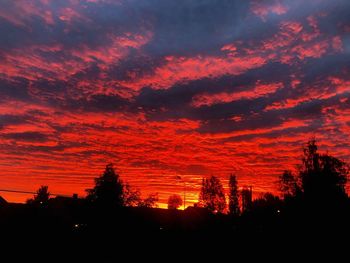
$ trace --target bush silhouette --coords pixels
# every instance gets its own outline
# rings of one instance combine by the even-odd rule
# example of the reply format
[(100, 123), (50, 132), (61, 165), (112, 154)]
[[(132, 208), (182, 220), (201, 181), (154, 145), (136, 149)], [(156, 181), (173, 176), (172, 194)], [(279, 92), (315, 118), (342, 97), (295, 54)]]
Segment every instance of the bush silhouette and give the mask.
[(170, 196), (169, 195), (168, 202), (168, 209), (177, 209), (181, 206), (183, 202), (181, 196), (177, 194), (175, 194)]

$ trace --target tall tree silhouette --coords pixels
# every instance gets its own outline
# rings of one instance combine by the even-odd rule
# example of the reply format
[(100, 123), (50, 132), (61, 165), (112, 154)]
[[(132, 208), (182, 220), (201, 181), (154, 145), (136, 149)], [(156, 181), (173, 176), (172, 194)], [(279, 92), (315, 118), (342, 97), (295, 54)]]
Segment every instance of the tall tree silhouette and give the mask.
[(168, 201), (168, 209), (178, 209), (182, 204), (182, 199), (180, 195), (176, 194), (169, 196)]
[(221, 181), (216, 176), (212, 176), (208, 179), (209, 178), (203, 178), (202, 183), (201, 189), (199, 197), (199, 204), (204, 207), (213, 212), (219, 212), (221, 213), (225, 210), (226, 206), (226, 201), (223, 187)]
[(241, 191), (242, 208), (242, 212), (245, 212), (251, 210), (252, 206), (252, 186), (245, 186)]
[(300, 193), (301, 191), (300, 187), (298, 183), (298, 178), (292, 174), (293, 173), (289, 170), (285, 170), (281, 176), (279, 178), (279, 188), (283, 196), (286, 198), (294, 197)]
[(105, 206), (123, 206), (123, 186), (122, 182), (119, 177), (119, 176), (115, 171), (113, 164), (108, 164), (105, 169), (104, 173), (99, 177), (95, 179), (95, 188), (87, 190), (88, 194), (87, 199), (97, 204)]
[(238, 215), (240, 214), (239, 199), (238, 185), (237, 180), (235, 175), (231, 174), (229, 178), (229, 210), (230, 214), (234, 215)]
[(348, 165), (344, 162), (327, 154), (320, 154), (316, 151), (318, 150), (315, 139), (309, 141), (304, 149), (304, 155), (302, 159), (302, 165), (300, 169), (300, 178), (304, 195), (311, 198), (321, 200), (325, 198), (329, 199), (338, 198), (342, 198), (346, 196), (345, 187), (349, 170)]

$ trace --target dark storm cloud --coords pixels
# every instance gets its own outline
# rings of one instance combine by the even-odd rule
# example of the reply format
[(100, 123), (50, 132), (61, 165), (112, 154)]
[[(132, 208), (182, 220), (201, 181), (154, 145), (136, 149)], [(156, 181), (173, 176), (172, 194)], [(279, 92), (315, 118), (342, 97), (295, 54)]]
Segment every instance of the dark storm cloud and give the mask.
[[(23, 145), (12, 143), (10, 148), (8, 144), (0, 144), (0, 150), (7, 153), (17, 155), (23, 155), (23, 152), (30, 153), (30, 154), (37, 153), (46, 153), (44, 154), (58, 152), (64, 157), (76, 155), (78, 153), (63, 152), (68, 149), (77, 147), (86, 146), (86, 143), (76, 142), (59, 142), (54, 145), (45, 145), (35, 144), (38, 142), (45, 142), (45, 135), (42, 135), (42, 141), (39, 134), (38, 137), (39, 141), (29, 139), (25, 141), (30, 143)], [(21, 136), (17, 135), (19, 138), (9, 138), (15, 141), (21, 140)]]
[(64, 109), (75, 110), (86, 112), (116, 112), (121, 111), (127, 107), (129, 103), (128, 99), (123, 98), (118, 95), (95, 94), (87, 98), (66, 100), (67, 104), (62, 105)]
[(0, 137), (5, 138), (3, 139), (8, 139), (16, 141), (20, 141), (37, 142), (44, 142), (49, 140), (49, 139), (48, 135), (45, 134), (40, 132), (22, 132), (18, 133), (11, 133), (1, 134)]
[(63, 94), (67, 93), (67, 89), (73, 84), (65, 82), (67, 81), (53, 80), (40, 79), (34, 82), (33, 82), (30, 89), (34, 92), (41, 96), (50, 95), (48, 96), (55, 97), (55, 95)]
[(326, 56), (322, 58), (316, 59), (310, 59), (306, 61), (303, 65), (296, 69), (296, 72), (300, 73), (300, 79), (303, 83), (308, 84), (312, 83), (320, 79), (323, 79), (328, 76), (335, 76), (346, 77), (344, 70), (348, 70), (348, 65), (350, 58), (350, 53), (348, 54), (337, 54)]
[[(15, 24), (1, 17), (0, 32), (8, 33), (0, 38), (0, 46), (3, 48), (15, 48), (30, 45), (53, 45), (58, 43), (63, 44), (66, 49), (76, 47), (82, 44), (92, 47), (105, 46), (110, 40), (107, 35), (111, 33), (118, 34), (122, 34), (131, 30), (140, 30), (141, 21), (133, 16), (130, 8), (124, 5), (118, 5), (112, 2), (100, 2), (96, 3), (82, 2), (77, 5), (68, 0), (60, 1), (48, 1), (48, 5), (38, 2), (34, 2), (38, 13), (30, 13), (26, 17), (26, 10), (30, 7), (31, 3), (25, 2), (7, 1), (1, 3), (3, 9), (23, 16), (23, 20), (29, 28)], [(40, 11), (45, 11), (50, 13), (53, 21), (49, 23), (40, 15)], [(67, 21), (61, 18), (68, 13), (73, 11), (72, 18)], [(16, 20), (22, 17), (17, 17)]]
[(28, 100), (30, 99), (30, 94), (29, 96), (28, 89), (29, 81), (23, 78), (16, 78), (12, 80), (4, 79), (0, 78), (0, 102), (3, 102), (9, 99)]
[(124, 59), (122, 63), (118, 64), (111, 65), (108, 71), (108, 77), (111, 79), (117, 78), (118, 80), (122, 80), (127, 81), (132, 80), (135, 78), (142, 78), (148, 74), (152, 74), (157, 67), (160, 67), (166, 63), (166, 60), (162, 57), (155, 57), (137, 52), (135, 50), (131, 50), (129, 55)]
[(149, 1), (132, 1), (139, 6), (141, 11), (149, 15), (154, 24), (154, 35), (153, 40), (144, 48), (152, 54), (158, 56), (180, 54), (184, 54), (191, 55), (199, 53), (206, 53), (219, 48), (224, 44), (235, 39), (238, 34), (239, 27), (247, 13), (249, 8), (249, 1), (225, 0), (221, 0), (218, 5), (218, 1), (210, 0), (190, 1), (184, 0), (174, 1), (153, 0)]
[[(350, 4), (344, 0), (335, 1), (331, 4), (326, 4), (321, 1), (314, 3), (295, 1), (280, 1), (291, 10), (282, 16), (274, 15), (271, 20), (262, 23), (260, 18), (252, 15), (248, 17), (250, 5), (249, 1), (224, 0), (219, 3), (214, 0), (188, 1), (184, 0), (176, 1), (151, 0), (147, 1), (128, 0), (120, 3), (112, 1), (88, 2), (82, 2), (76, 5), (67, 0), (60, 1), (50, 1), (47, 6), (37, 1), (36, 6), (40, 10), (49, 10), (52, 14), (52, 24), (48, 24), (43, 17), (31, 15), (23, 19), (31, 29), (29, 30), (4, 20), (1, 24), (0, 32), (4, 32), (0, 38), (0, 46), (10, 48), (31, 45), (44, 45), (63, 44), (66, 49), (78, 47), (82, 44), (92, 47), (105, 46), (110, 42), (110, 34), (121, 35), (128, 32), (141, 32), (146, 29), (151, 29), (154, 35), (152, 40), (145, 46), (145, 51), (153, 56), (159, 56), (181, 54), (191, 55), (200, 53), (207, 54), (221, 48), (224, 44), (237, 40), (247, 39), (252, 40), (258, 40), (272, 36), (278, 28), (278, 20), (301, 17), (306, 16), (298, 14), (309, 12), (313, 9), (324, 11), (330, 10), (340, 14), (340, 17), (346, 19), (346, 11)], [(73, 17), (69, 23), (60, 19), (66, 8), (70, 8), (80, 15)], [(5, 1), (2, 5), (4, 10), (10, 11), (17, 10), (19, 6), (10, 1)], [(325, 19), (325, 29), (331, 27), (329, 21)], [(275, 1), (266, 1), (267, 6)], [(338, 15), (330, 18), (339, 19)], [(53, 59), (60, 57), (58, 53)]]
[(23, 113), (19, 114), (14, 113), (10, 114), (0, 114), (0, 130), (8, 126), (13, 126), (31, 123), (35, 123), (40, 122), (41, 118), (49, 116), (49, 114), (45, 112), (38, 110), (28, 110)]
[[(301, 80), (303, 84), (293, 90), (289, 85), (285, 75), (278, 74), (281, 68), (288, 72), (284, 67), (276, 67), (276, 73), (272, 70), (271, 66), (268, 66), (270, 74), (266, 75), (269, 81), (280, 81), (282, 75), (282, 80), (287, 85), (272, 94), (254, 99), (242, 99), (227, 103), (220, 103), (212, 105), (195, 108), (190, 105), (193, 98), (196, 94), (234, 90), (239, 91), (240, 86), (247, 87), (242, 84), (253, 84), (250, 82), (244, 82), (247, 76), (250, 76), (251, 71), (238, 77), (236, 82), (234, 77), (230, 78), (226, 77), (220, 80), (207, 79), (196, 81), (183, 85), (175, 86), (166, 90), (154, 90), (150, 88), (143, 89), (136, 100), (137, 105), (142, 106), (150, 120), (163, 120), (185, 118), (201, 121), (201, 125), (198, 130), (200, 133), (218, 133), (276, 127), (291, 119), (302, 120), (316, 119), (319, 126), (324, 122), (322, 109), (326, 107), (333, 107), (338, 105), (341, 98), (347, 98), (349, 94), (345, 93), (326, 99), (316, 99), (308, 98), (308, 93), (312, 90), (321, 92), (325, 89), (330, 92), (335, 89), (332, 85), (328, 83), (327, 78), (337, 73), (342, 77), (347, 77), (337, 67), (338, 62), (343, 60), (341, 56), (324, 59), (329, 63), (333, 60), (335, 64), (328, 64), (328, 66), (333, 65), (334, 71), (330, 70), (330, 75), (326, 74), (322, 75), (305, 74)], [(299, 99), (308, 99), (290, 108), (285, 108), (265, 111), (266, 107), (276, 102), (280, 102), (289, 99)], [(317, 66), (322, 67), (323, 61), (310, 60), (310, 63), (305, 63), (301, 70), (307, 71), (308, 67), (313, 68)], [(243, 120), (235, 121), (230, 118), (234, 116), (240, 116)], [(203, 83), (221, 83), (221, 85), (206, 85)], [(342, 103), (342, 107), (348, 109), (347, 103)], [(315, 129), (315, 125), (309, 126), (308, 130)], [(255, 73), (264, 70), (260, 69), (255, 71)], [(325, 85), (325, 87), (319, 85), (321, 84)], [(230, 80), (226, 82), (222, 80)], [(236, 83), (239, 84), (237, 88)]]
[(202, 122), (202, 125), (197, 129), (201, 133), (223, 133), (235, 131), (246, 130), (267, 129), (277, 127), (289, 120), (298, 120), (305, 121), (306, 129), (315, 131), (316, 127), (320, 127), (324, 124), (325, 118), (322, 109), (326, 107), (330, 107), (338, 105), (341, 98), (346, 98), (350, 93), (335, 96), (328, 99), (316, 99), (301, 103), (291, 108), (280, 109), (260, 112), (257, 115), (246, 113), (241, 121), (236, 121), (229, 119), (216, 119)]
[[(254, 133), (242, 135), (233, 136), (222, 140), (223, 143), (230, 142), (238, 142), (245, 141), (254, 140), (262, 138), (266, 138), (271, 139), (286, 136), (284, 135), (288, 134), (288, 136), (293, 136), (297, 135), (301, 133), (314, 132), (316, 131), (316, 129), (321, 127), (321, 125), (317, 123), (315, 123), (315, 124), (307, 126), (297, 127), (288, 128), (280, 130), (275, 131), (271, 131), (267, 133)], [(297, 141), (296, 145), (301, 145)], [(309, 138), (305, 138), (306, 141)]]
[[(140, 94), (136, 98), (136, 104), (143, 107), (146, 111), (147, 115), (150, 120), (161, 120), (183, 118), (183, 117), (202, 121), (207, 123), (204, 127), (208, 127), (208, 123), (222, 127), (228, 127), (222, 123), (234, 124), (239, 127), (236, 123), (227, 119), (235, 115), (239, 115), (248, 116), (253, 113), (259, 113), (267, 107), (275, 102), (282, 102), (288, 99), (296, 99), (307, 96), (310, 91), (317, 91), (321, 94), (324, 90), (331, 91), (336, 89), (328, 82), (328, 77), (332, 77), (336, 76), (344, 79), (348, 79), (348, 68), (349, 54), (345, 53), (333, 54), (326, 55), (320, 58), (307, 58), (302, 63), (289, 65), (277, 63), (269, 63), (262, 67), (248, 71), (246, 73), (236, 76), (225, 76), (218, 78), (206, 78), (175, 85), (165, 90), (156, 90), (148, 87), (141, 90)], [(204, 93), (211, 94), (223, 92), (239, 92), (254, 84), (258, 80), (264, 83), (274, 83), (279, 82), (283, 83), (283, 88), (268, 96), (255, 99), (243, 99), (227, 103), (220, 103), (213, 105), (194, 108), (190, 105), (195, 95)], [(313, 115), (321, 115), (321, 108), (323, 101), (316, 100), (301, 104), (292, 111), (288, 110), (288, 115), (298, 117)], [(273, 122), (267, 121), (266, 114), (261, 118), (261, 122), (255, 119), (247, 119), (246, 124), (242, 126), (248, 127), (247, 123), (252, 122), (251, 128), (256, 128), (262, 125), (277, 125), (283, 122), (279, 117), (279, 111), (270, 111), (268, 119), (277, 119)], [(294, 75), (303, 84), (291, 89), (291, 80)], [(202, 127), (201, 132), (207, 129)]]
[(21, 115), (17, 115), (3, 114), (5, 115), (0, 115), (0, 130), (4, 128), (5, 126), (10, 125), (16, 125), (26, 123), (27, 119), (28, 121), (28, 116)]
[[(209, 77), (184, 83), (180, 83), (164, 90), (158, 90), (147, 87), (143, 88), (135, 99), (135, 103), (136, 107), (143, 107), (148, 112), (151, 119), (156, 118), (163, 118), (160, 116), (154, 116), (154, 110), (160, 110), (161, 108), (166, 109), (166, 114), (170, 114), (174, 111), (186, 110), (193, 111), (197, 111), (200, 115), (202, 110), (204, 115), (206, 110), (207, 109), (194, 109), (189, 104), (191, 103), (194, 96), (203, 93), (214, 94), (222, 92), (238, 92), (246, 90), (248, 87), (254, 85), (258, 79), (263, 83), (282, 82), (289, 80), (289, 66), (278, 63), (270, 63), (260, 68), (253, 69), (243, 74), (236, 76), (225, 75), (218, 78), (211, 78)], [(217, 107), (226, 107), (224, 104)], [(239, 103), (248, 103), (245, 101), (243, 102), (236, 102)]]
[[(11, 1), (2, 2), (2, 9), (10, 12), (23, 14), (23, 19), (14, 16), (13, 20), (23, 22), (28, 28), (12, 21), (1, 17), (0, 32), (7, 33), (0, 36), (0, 47), (8, 49), (31, 45), (44, 45), (63, 44), (66, 49), (77, 47), (82, 44), (92, 47), (108, 45), (110, 34), (121, 35), (128, 32), (140, 32), (151, 27), (154, 33), (153, 41), (145, 48), (153, 55), (159, 55), (184, 53), (185, 49), (188, 54), (202, 52), (217, 48), (228, 41), (232, 40), (233, 36), (237, 36), (238, 25), (247, 13), (249, 8), (249, 2), (225, 0), (219, 2), (212, 0), (190, 1), (183, 0), (177, 1), (167, 1), (157, 0), (143, 1), (127, 0), (120, 3), (112, 1), (90, 2), (81, 2), (77, 5), (68, 0), (50, 1), (46, 4), (37, 1), (33, 7), (31, 3), (18, 3)], [(67, 21), (61, 18), (68, 13), (73, 17)], [(29, 8), (36, 8), (38, 13), (27, 13)], [(45, 11), (50, 13), (50, 24), (44, 15)]]
[[(309, 30), (308, 14), (314, 14), (317, 19), (317, 25), (323, 35), (332, 36), (340, 35), (345, 41), (348, 37), (344, 27), (350, 21), (347, 15), (350, 5), (346, 0), (328, 1), (312, 1), (305, 3), (300, 0), (294, 1), (259, 1), (260, 5), (265, 8), (278, 2), (287, 9), (279, 14), (268, 11), (264, 18), (252, 13), (252, 2), (227, 0), (175, 1), (152, 0), (144, 1), (128, 0), (119, 2), (111, 1), (83, 2), (76, 3), (66, 0), (62, 1), (49, 1), (47, 6), (39, 1), (35, 3), (38, 13), (28, 13), (28, 6), (20, 6), (10, 0), (2, 3), (3, 10), (16, 13), (23, 10), (23, 18), (14, 16), (15, 22), (2, 16), (0, 26), (0, 47), (4, 50), (18, 49), (33, 46), (47, 46), (62, 45), (64, 49), (37, 49), (36, 54), (47, 62), (62, 63), (72, 56), (67, 50), (88, 46), (94, 49), (111, 45), (111, 35), (124, 36), (128, 33), (142, 34), (149, 29), (153, 33), (149, 42), (139, 50), (129, 47), (130, 51), (122, 60), (102, 68), (99, 64), (99, 59), (88, 54), (92, 61), (68, 79), (55, 79), (54, 73), (45, 72), (45, 78), (29, 81), (24, 78), (9, 81), (1, 78), (0, 87), (1, 101), (7, 98), (28, 101), (35, 97), (36, 101), (62, 109), (89, 112), (145, 112), (146, 119), (163, 121), (184, 118), (201, 121), (200, 132), (230, 131), (249, 128), (256, 129), (268, 125), (275, 126), (283, 123), (282, 115), (297, 118), (320, 115), (321, 106), (318, 100), (299, 105), (288, 111), (264, 111), (266, 107), (274, 103), (306, 96), (308, 89), (315, 89), (331, 75), (344, 77), (349, 59), (348, 42), (344, 42), (344, 54), (327, 54), (320, 58), (308, 58), (289, 65), (271, 61), (262, 66), (234, 76), (228, 74), (217, 77), (208, 76), (195, 80), (180, 81), (162, 90), (157, 90), (151, 86), (144, 87), (132, 98), (126, 99), (117, 94), (93, 92), (94, 87), (86, 87), (84, 96), (80, 96), (83, 89), (75, 89), (79, 81), (98, 81), (103, 74), (105, 80), (130, 80), (149, 75), (166, 63), (164, 56), (196, 56), (197, 54), (227, 56), (219, 50), (225, 45), (240, 40), (238, 55), (242, 55), (260, 47), (261, 41), (272, 38), (280, 30), (280, 21), (296, 21)], [(233, 93), (251, 89), (257, 81), (268, 84), (279, 82), (283, 84), (282, 88), (271, 94), (257, 98), (243, 98), (230, 102), (217, 103), (213, 105), (196, 107), (191, 104), (195, 96), (205, 93), (210, 95), (225, 92)], [(297, 75), (302, 84), (291, 90), (292, 74)], [(41, 14), (43, 10), (51, 12), (51, 22)], [(73, 58), (79, 62), (84, 64), (84, 55)], [(237, 115), (242, 117), (241, 123), (230, 119)], [(122, 85), (114, 85), (115, 90), (123, 89)], [(294, 40), (293, 45), (301, 44), (301, 40)]]

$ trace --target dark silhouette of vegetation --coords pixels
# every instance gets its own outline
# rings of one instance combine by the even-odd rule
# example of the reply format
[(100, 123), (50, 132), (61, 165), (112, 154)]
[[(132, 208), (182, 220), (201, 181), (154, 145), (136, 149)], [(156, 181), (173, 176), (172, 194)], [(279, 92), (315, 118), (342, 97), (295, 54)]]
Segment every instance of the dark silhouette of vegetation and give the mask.
[(226, 200), (224, 191), (223, 186), (219, 178), (215, 176), (211, 176), (210, 178), (203, 178), (202, 180), (202, 184), (200, 193), (199, 198), (199, 202), (200, 206), (207, 208), (210, 211), (215, 212), (222, 213), (225, 211), (226, 207)]
[(130, 184), (126, 183), (125, 182), (123, 189), (123, 195), (122, 197), (123, 201), (123, 205), (126, 206), (133, 207), (140, 206), (141, 201), (142, 203), (141, 192), (138, 190), (136, 190), (132, 188)]
[(156, 193), (149, 194), (145, 199), (141, 199), (141, 192), (132, 188), (128, 183), (123, 183), (119, 176), (115, 171), (113, 164), (108, 164), (105, 169), (104, 173), (99, 177), (95, 179), (95, 188), (87, 190), (88, 194), (87, 196), (87, 200), (92, 203), (96, 204), (100, 206), (111, 207), (120, 207), (124, 206), (131, 207), (141, 207), (152, 208), (157, 207), (158, 198), (158, 194)]
[[(0, 197), (0, 230), (4, 240), (14, 237), (17, 241), (26, 237), (33, 243), (34, 251), (43, 251), (46, 243), (50, 247), (54, 241), (60, 241), (53, 249), (64, 247), (77, 254), (77, 262), (105, 262), (100, 259), (110, 252), (114, 255), (116, 244), (113, 240), (122, 241), (116, 257), (127, 247), (131, 246), (134, 251), (137, 246), (143, 247), (147, 245), (153, 248), (162, 244), (168, 247), (170, 242), (181, 244), (186, 248), (196, 243), (202, 248), (206, 245), (211, 252), (216, 244), (221, 252), (222, 245), (227, 243), (230, 247), (236, 248), (240, 244), (251, 249), (251, 243), (257, 240), (258, 246), (265, 243), (266, 237), (272, 237), (284, 246), (286, 240), (296, 239), (299, 243), (310, 237), (315, 239), (329, 235), (333, 235), (325, 244), (342, 240), (339, 236), (347, 236), (350, 232), (350, 201), (345, 190), (349, 170), (347, 164), (331, 155), (319, 153), (314, 139), (306, 144), (300, 166), (296, 172), (285, 170), (279, 179), (279, 189), (282, 193), (281, 198), (271, 193), (264, 193), (253, 200), (252, 188), (248, 186), (240, 187), (235, 175), (230, 175), (228, 183), (228, 207), (226, 203), (224, 188), (218, 177), (203, 178), (199, 196), (199, 205), (188, 207), (184, 210), (177, 210), (182, 203), (180, 195), (171, 195), (168, 200), (168, 209), (157, 209), (158, 195), (153, 193), (143, 199), (140, 191), (127, 183), (123, 183), (111, 164), (107, 165), (103, 174), (95, 180), (95, 187), (88, 191), (87, 198), (50, 196), (47, 185), (40, 187), (34, 197), (26, 204), (18, 204), (8, 203)], [(91, 253), (96, 255), (96, 260), (90, 258)], [(50, 242), (43, 242), (43, 237), (47, 237)], [(80, 258), (87, 253), (86, 261)]]
[(342, 161), (327, 154), (319, 154), (317, 150), (318, 150), (315, 139), (309, 141), (304, 149), (304, 155), (302, 161), (302, 166), (300, 170), (300, 177), (302, 189), (305, 196), (315, 199), (332, 198), (330, 199), (345, 198), (346, 196), (345, 187), (349, 171), (349, 167)]
[(263, 194), (258, 198), (253, 201), (252, 202), (251, 209), (254, 211), (259, 209), (260, 210), (270, 209), (272, 208), (274, 213), (280, 213), (279, 207), (281, 206), (281, 201), (279, 197), (274, 195), (273, 194), (268, 192)]
[(169, 195), (168, 202), (168, 209), (177, 209), (181, 206), (183, 202), (181, 196), (177, 194), (175, 194), (170, 196)]
[(115, 171), (113, 164), (108, 164), (105, 169), (104, 173), (99, 177), (95, 179), (95, 188), (87, 190), (88, 194), (87, 199), (94, 203), (105, 206), (123, 206), (123, 184), (118, 175)]
[(237, 216), (240, 214), (239, 197), (238, 185), (237, 180), (235, 175), (231, 174), (229, 178), (229, 211), (231, 215)]
[(300, 194), (301, 190), (299, 185), (298, 184), (298, 178), (295, 177), (290, 170), (285, 170), (279, 179), (279, 188), (281, 192), (285, 199), (286, 198), (294, 197), (299, 194)]
[(296, 197), (320, 203), (338, 201), (347, 199), (347, 196), (345, 188), (349, 171), (349, 166), (344, 162), (328, 154), (319, 154), (317, 145), (315, 139), (311, 139), (306, 145), (303, 150), (303, 154), (301, 166), (299, 168), (298, 176), (294, 176), (291, 171), (285, 171), (279, 179), (280, 190), (285, 198), (294, 198)]
[(152, 193), (150, 194), (137, 205), (140, 207), (150, 208), (154, 208), (158, 207), (157, 203), (159, 199), (158, 197), (158, 193)]
[(41, 186), (37, 191), (33, 199), (26, 200), (28, 204), (47, 205), (50, 197), (50, 193), (48, 190), (48, 186)]
[(244, 187), (241, 192), (242, 208), (242, 212), (245, 212), (250, 210), (252, 205), (252, 187)]

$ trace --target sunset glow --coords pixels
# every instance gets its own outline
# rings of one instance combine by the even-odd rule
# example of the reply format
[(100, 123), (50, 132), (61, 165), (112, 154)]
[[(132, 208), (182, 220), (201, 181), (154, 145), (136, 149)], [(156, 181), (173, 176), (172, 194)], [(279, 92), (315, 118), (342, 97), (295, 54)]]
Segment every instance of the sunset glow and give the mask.
[[(0, 2), (0, 188), (33, 192), (41, 185), (48, 185), (51, 193), (85, 196), (85, 189), (93, 187), (95, 177), (101, 175), (106, 164), (113, 163), (122, 180), (141, 190), (143, 196), (158, 191), (160, 207), (166, 207), (167, 198), (173, 194), (186, 195), (186, 206), (197, 202), (201, 178), (216, 174), (227, 188), (230, 173), (236, 174), (240, 187), (252, 185), (255, 197), (263, 192), (277, 193), (276, 180), (285, 169), (295, 170), (300, 161), (303, 145), (312, 137), (316, 137), (321, 152), (328, 152), (340, 159), (350, 163), (350, 2), (346, 0), (249, 0), (196, 1), (136, 0), (19, 0)], [(0, 192), (1, 196), (12, 202), (24, 202), (31, 194)]]

